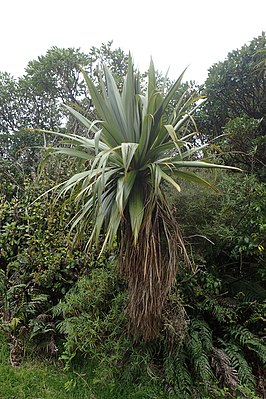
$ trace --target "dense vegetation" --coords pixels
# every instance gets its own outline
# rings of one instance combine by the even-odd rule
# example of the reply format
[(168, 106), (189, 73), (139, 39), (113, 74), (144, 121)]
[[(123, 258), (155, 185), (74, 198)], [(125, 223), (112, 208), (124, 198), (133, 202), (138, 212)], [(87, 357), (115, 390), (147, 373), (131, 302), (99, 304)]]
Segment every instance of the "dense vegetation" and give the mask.
[[(99, 256), (97, 245), (84, 248), (94, 228), (94, 223), (86, 223), (81, 236), (69, 231), (72, 220), (79, 210), (80, 203), (71, 201), (71, 196), (57, 198), (58, 191), (50, 189), (79, 171), (85, 165), (73, 161), (70, 156), (55, 156), (53, 149), (58, 147), (59, 137), (50, 134), (31, 131), (27, 128), (55, 130), (61, 133), (73, 132), (85, 137), (87, 132), (61, 104), (67, 105), (92, 120), (96, 118), (94, 102), (85, 85), (78, 64), (82, 66), (97, 88), (101, 88), (98, 63), (108, 65), (121, 90), (129, 59), (121, 49), (112, 49), (112, 42), (94, 49), (87, 55), (76, 49), (53, 48), (37, 60), (29, 63), (22, 78), (16, 79), (6, 73), (0, 73), (0, 266), (1, 280), (0, 291), (1, 329), (9, 348), (3, 346), (1, 375), (11, 375), (16, 387), (22, 374), (29, 375), (25, 390), (35, 386), (33, 374), (27, 374), (33, 352), (46, 364), (42, 367), (53, 387), (53, 373), (58, 372), (61, 377), (57, 395), (65, 386), (65, 397), (126, 398), (265, 398), (265, 377), (266, 343), (265, 339), (266, 295), (265, 241), (266, 237), (265, 130), (266, 77), (265, 70), (265, 33), (247, 45), (230, 53), (226, 60), (211, 67), (205, 85), (198, 90), (210, 100), (195, 110), (193, 123), (190, 117), (180, 134), (198, 130), (192, 137), (191, 145), (199, 146), (212, 139), (213, 145), (202, 149), (202, 155), (213, 162), (242, 168), (244, 172), (226, 171), (199, 172), (202, 181), (208, 180), (215, 190), (186, 181), (179, 194), (163, 182), (172, 214), (181, 231), (192, 266), (188, 267), (181, 254), (175, 284), (164, 302), (158, 336), (148, 341), (129, 330), (127, 307), (129, 296), (126, 278), (118, 272), (119, 238)], [(187, 101), (194, 97), (195, 85), (186, 83), (177, 88), (170, 106), (177, 107), (180, 96)], [(140, 87), (145, 91), (146, 77), (144, 73), (140, 78)], [(10, 385), (7, 399), (19, 394)], [(35, 370), (42, 382), (39, 362)], [(163, 78), (158, 74), (157, 78), (163, 86)], [(99, 247), (105, 238), (99, 235)], [(169, 118), (172, 107), (165, 110)], [(44, 389), (43, 397), (51, 398)], [(11, 367), (20, 367), (17, 374)], [(23, 392), (20, 397), (32, 397)], [(166, 81), (168, 89), (173, 83)]]

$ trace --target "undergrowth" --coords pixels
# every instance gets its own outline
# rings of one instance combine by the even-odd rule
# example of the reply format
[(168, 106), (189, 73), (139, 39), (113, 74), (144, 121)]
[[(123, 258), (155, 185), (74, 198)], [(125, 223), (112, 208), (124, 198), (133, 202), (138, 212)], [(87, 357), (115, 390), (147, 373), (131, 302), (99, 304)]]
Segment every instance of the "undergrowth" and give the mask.
[[(245, 296), (237, 299), (237, 295), (230, 297), (220, 281), (207, 272), (202, 271), (191, 276), (183, 275), (183, 283), (176, 286), (169, 299), (169, 309), (166, 308), (160, 338), (149, 343), (133, 338), (127, 328), (126, 303), (126, 290), (116, 273), (115, 265), (111, 265), (107, 268), (102, 268), (92, 271), (90, 276), (81, 278), (54, 310), (55, 315), (63, 319), (59, 326), (60, 333), (65, 336), (63, 359), (67, 370), (82, 362), (95, 362), (92, 381), (96, 390), (103, 385), (116, 385), (140, 387), (150, 390), (153, 385), (165, 397), (181, 399), (227, 398), (256, 398), (256, 390), (263, 389), (263, 369), (266, 359), (266, 346), (264, 340), (253, 331), (252, 318), (261, 305), (254, 302), (247, 304)], [(206, 291), (206, 284), (210, 285), (212, 280), (213, 290)], [(249, 323), (242, 323), (249, 314)], [(186, 303), (195, 304), (186, 307)]]

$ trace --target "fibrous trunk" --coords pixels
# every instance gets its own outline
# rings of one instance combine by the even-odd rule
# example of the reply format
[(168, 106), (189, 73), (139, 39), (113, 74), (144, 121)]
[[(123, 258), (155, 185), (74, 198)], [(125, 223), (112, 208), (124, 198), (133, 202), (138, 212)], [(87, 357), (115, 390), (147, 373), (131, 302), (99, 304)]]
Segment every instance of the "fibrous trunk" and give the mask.
[(153, 212), (144, 218), (144, 222), (136, 244), (135, 245), (130, 228), (129, 221), (126, 220), (124, 224), (119, 266), (121, 274), (127, 282), (128, 286), (128, 304), (127, 311), (129, 318), (131, 331), (147, 340), (153, 339), (157, 337), (160, 331), (163, 309), (168, 295), (175, 281), (180, 253), (183, 252), (186, 261), (189, 262), (184, 245), (175, 220), (166, 203), (159, 203), (154, 206)]

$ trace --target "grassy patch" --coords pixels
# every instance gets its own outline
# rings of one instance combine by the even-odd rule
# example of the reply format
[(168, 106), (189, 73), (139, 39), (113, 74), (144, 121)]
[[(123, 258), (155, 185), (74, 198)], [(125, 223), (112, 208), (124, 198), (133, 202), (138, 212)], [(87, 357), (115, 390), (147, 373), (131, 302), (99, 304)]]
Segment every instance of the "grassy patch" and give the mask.
[(21, 367), (17, 368), (13, 368), (9, 363), (9, 353), (8, 346), (2, 336), (0, 336), (0, 399), (121, 399), (156, 399), (165, 398), (162, 392), (159, 392), (157, 386), (136, 385), (131, 384), (124, 386), (116, 382), (110, 382), (105, 384), (95, 381), (92, 368), (88, 365), (79, 372), (66, 372), (58, 365), (45, 362), (29, 361), (25, 361)]
[(68, 373), (66, 373), (58, 366), (44, 362), (32, 362), (26, 361), (20, 368), (13, 368), (9, 363), (9, 353), (8, 346), (5, 341), (3, 336), (0, 336), (0, 399), (86, 399), (93, 399), (94, 397), (91, 393), (88, 385), (86, 385), (84, 381), (80, 381), (75, 385), (75, 389), (68, 392), (66, 391), (66, 387), (73, 376)]

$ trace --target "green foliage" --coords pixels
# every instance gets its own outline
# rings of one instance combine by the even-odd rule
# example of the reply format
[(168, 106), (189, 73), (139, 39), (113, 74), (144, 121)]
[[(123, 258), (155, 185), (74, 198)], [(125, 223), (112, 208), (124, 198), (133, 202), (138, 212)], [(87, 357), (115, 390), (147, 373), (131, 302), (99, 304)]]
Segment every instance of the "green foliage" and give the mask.
[(225, 159), (228, 152), (228, 158), (233, 165), (237, 165), (246, 170), (252, 172), (256, 172), (259, 176), (263, 177), (265, 173), (266, 161), (265, 152), (266, 154), (266, 138), (265, 134), (261, 134), (261, 129), (262, 119), (256, 119), (244, 117), (236, 117), (238, 118), (231, 119), (227, 122), (224, 128), (225, 137), (222, 141), (222, 148), (226, 155), (222, 155)]
[(193, 387), (193, 379), (191, 374), (189, 370), (188, 363), (187, 355), (182, 347), (174, 349), (176, 350), (165, 354), (164, 369), (165, 367), (165, 378), (169, 386), (176, 395), (181, 398), (181, 395), (184, 399), (191, 398)]
[[(243, 116), (251, 118), (259, 119), (264, 117), (266, 111), (264, 74), (261, 74), (256, 65), (266, 58), (260, 50), (265, 49), (266, 39), (265, 32), (262, 32), (261, 36), (253, 39), (250, 43), (243, 46), (239, 49), (233, 51), (228, 54), (226, 60), (214, 64), (209, 70), (209, 74), (205, 84), (205, 93), (209, 99), (205, 109), (205, 122), (203, 119), (204, 132), (209, 136), (215, 137), (222, 133), (222, 129), (229, 118), (241, 117)], [(263, 131), (265, 136), (265, 123), (263, 123)]]
[(49, 182), (45, 181), (35, 181), (34, 183), (26, 182), (21, 187), (21, 192), (18, 198), (14, 197), (10, 200), (3, 195), (1, 199), (0, 224), (1, 222), (0, 251), (1, 267), (6, 270), (10, 275), (15, 272), (19, 274), (22, 279), (21, 281), (26, 284), (30, 281), (43, 289), (48, 289), (55, 293), (55, 295), (65, 292), (67, 286), (71, 285), (76, 278), (79, 270), (86, 268), (86, 259), (91, 258), (77, 249), (75, 253), (70, 251), (65, 226), (66, 221), (71, 218), (71, 208), (63, 208), (58, 202), (57, 207), (52, 205), (53, 199), (51, 195), (46, 196), (46, 200), (38, 201), (33, 202), (43, 191)]
[[(99, 73), (98, 66), (103, 67), (103, 65), (107, 66), (112, 72), (116, 82), (121, 89), (123, 82), (125, 75), (126, 77), (128, 62), (128, 57), (125, 53), (121, 48), (114, 49), (112, 48), (113, 42), (109, 41), (110, 42), (100, 44), (102, 45), (98, 48), (93, 46), (90, 50), (89, 54), (91, 66), (93, 67), (89, 70), (87, 70), (90, 75), (91, 76), (95, 75), (99, 77)], [(93, 68), (94, 65), (97, 68)]]
[(230, 52), (224, 61), (214, 64), (209, 70), (209, 74), (204, 86), (203, 93), (207, 96), (208, 100), (204, 107), (197, 113), (196, 120), (202, 135), (202, 140), (213, 138), (220, 146), (225, 155), (219, 151), (219, 155), (227, 162), (237, 165), (250, 172), (254, 172), (263, 179), (265, 175), (265, 153), (266, 143), (265, 139), (266, 127), (265, 121), (266, 105), (266, 92), (264, 67), (265, 63), (265, 51), (266, 37), (264, 31), (261, 36), (255, 38), (248, 44), (243, 46), (239, 49)]
[(19, 366), (21, 363), (24, 356), (26, 339), (28, 334), (28, 328), (37, 315), (46, 308), (49, 307), (49, 303), (48, 296), (39, 292), (32, 285), (20, 283), (18, 274), (14, 274), (10, 279), (0, 268), (1, 283), (0, 288), (0, 309), (1, 313), (0, 328), (6, 335), (10, 346), (10, 361), (13, 366)]
[[(215, 178), (215, 183), (220, 192), (211, 192), (199, 187), (193, 187), (187, 184), (183, 186), (183, 190), (177, 197), (170, 193), (172, 206), (174, 207), (176, 218), (178, 219), (187, 243), (193, 248), (192, 256), (198, 265), (208, 264), (212, 275), (216, 267), (224, 273), (223, 279), (233, 275), (237, 279), (241, 274), (248, 279), (252, 291), (252, 284), (259, 280), (261, 285), (265, 284), (265, 221), (266, 210), (265, 205), (265, 184), (259, 181), (255, 175), (222, 174), (207, 178), (210, 180)], [(253, 291), (261, 292), (254, 287)], [(247, 285), (245, 291), (249, 290)]]
[[(66, 294), (63, 301), (59, 302), (54, 309), (54, 314), (57, 316), (62, 315), (63, 319), (59, 327), (60, 331), (65, 334), (68, 338), (65, 345), (65, 352), (62, 358), (68, 361), (74, 357), (77, 351), (84, 353), (93, 360), (111, 363), (116, 359), (112, 357), (112, 353), (116, 355), (116, 348), (123, 347), (128, 341), (126, 337), (126, 326), (125, 322), (126, 318), (123, 310), (125, 293), (119, 291), (119, 285), (114, 270), (114, 264), (107, 267), (92, 270), (89, 277), (85, 277), (79, 280), (75, 287)], [(120, 338), (115, 344), (112, 337)]]
[[(176, 210), (176, 216), (179, 220), (185, 233), (185, 240), (190, 243), (194, 262), (198, 267), (194, 276), (186, 275), (178, 281), (181, 286), (182, 298), (183, 303), (187, 304), (186, 310), (190, 317), (202, 317), (212, 331), (212, 348), (209, 358), (210, 364), (218, 379), (231, 389), (236, 385), (239, 397), (245, 397), (245, 389), (250, 390), (246, 397), (252, 397), (256, 386), (263, 386), (263, 377), (265, 346), (265, 301), (266, 297), (265, 284), (264, 226), (265, 222), (265, 186), (254, 175), (248, 176), (228, 175), (216, 176), (216, 185), (220, 189), (220, 193), (210, 193), (199, 187), (184, 186), (182, 191), (178, 197), (172, 197), (172, 203)], [(195, 348), (200, 348), (199, 343)]]
[(27, 66), (25, 72), (25, 77), (28, 81), (28, 83), (35, 91), (36, 95), (42, 96), (48, 96), (58, 102), (60, 98), (63, 103), (73, 102), (71, 103), (76, 103), (80, 97), (86, 97), (86, 88), (82, 81), (79, 66), (86, 67), (90, 62), (89, 56), (83, 53), (78, 49), (71, 48), (63, 49), (56, 47), (52, 47), (45, 55), (41, 56), (36, 60), (30, 61)]
[[(235, 297), (230, 297), (222, 282), (207, 272), (183, 277), (183, 282), (180, 286), (182, 299), (177, 308), (177, 287), (169, 299), (168, 309), (175, 309), (173, 313), (166, 309), (160, 338), (149, 343), (133, 340), (127, 330), (127, 322), (124, 310), (126, 303), (126, 291), (116, 275), (115, 264), (110, 267), (92, 270), (90, 275), (78, 281), (75, 286), (55, 308), (56, 315), (62, 314), (63, 320), (60, 325), (60, 331), (65, 334), (65, 350), (62, 358), (68, 368), (72, 368), (84, 358), (85, 362), (93, 365), (95, 386), (108, 383), (127, 385), (133, 383), (144, 387), (156, 381), (156, 386), (171, 397), (191, 399), (195, 394), (197, 398), (207, 398), (217, 391), (217, 397), (223, 397), (216, 385), (220, 383), (228, 387), (228, 398), (245, 398), (245, 391), (255, 392), (255, 376), (250, 361), (263, 368), (266, 344), (258, 337), (256, 329), (254, 332), (240, 324), (247, 316), (247, 308), (250, 304)], [(182, 312), (182, 304), (187, 304), (186, 310), (188, 325), (182, 338), (180, 334), (180, 325), (174, 323), (178, 318), (178, 312)], [(98, 291), (93, 290), (95, 286), (99, 287)], [(249, 328), (254, 328), (250, 323)]]
[(235, 257), (239, 262), (239, 266), (245, 274), (245, 268), (250, 271), (251, 256), (254, 263), (255, 258), (257, 263), (263, 265), (265, 257), (266, 221), (266, 211), (264, 198), (266, 193), (266, 187), (264, 183), (260, 183), (254, 176), (245, 176), (241, 178), (235, 175), (222, 180), (220, 186), (222, 193), (220, 212), (215, 214), (213, 231), (220, 237), (224, 253), (230, 253), (230, 257)]
[(265, 343), (252, 333), (246, 328), (242, 326), (236, 325), (235, 325), (231, 327), (229, 331), (231, 338), (240, 343), (240, 345), (245, 347), (246, 345), (250, 351), (254, 351), (264, 365), (266, 362), (266, 352)]
[(60, 119), (60, 113), (57, 107), (53, 106), (53, 98), (50, 96), (41, 97), (39, 93), (36, 92), (36, 88), (32, 85), (30, 80), (26, 76), (16, 79), (9, 74), (0, 72), (0, 105), (1, 113), (0, 132), (11, 133), (31, 127), (47, 128), (51, 126), (55, 127), (58, 126)]
[(199, 376), (199, 378), (203, 383), (207, 384), (207, 381), (211, 381), (213, 378), (213, 374), (209, 362), (208, 355), (212, 348), (212, 332), (208, 324), (201, 320), (195, 320), (195, 319), (190, 322), (189, 334), (190, 338), (187, 344), (188, 352), (192, 361), (193, 361), (193, 366), (195, 370), (195, 375)]
[(18, 280), (18, 276), (13, 274), (12, 278), (8, 279), (6, 274), (0, 269), (1, 282), (0, 289), (0, 294), (2, 321), (8, 324), (10, 328), (14, 331), (18, 328), (20, 324), (24, 324), (29, 316), (34, 315), (42, 305), (45, 302), (47, 302), (47, 295), (42, 294), (30, 287), (25, 284), (21, 284)]
[(31, 182), (25, 179), (23, 184), (19, 185), (20, 190), (16, 191), (16, 196), (12, 195), (14, 185), (10, 184), (8, 191), (4, 195), (4, 186), (0, 199), (1, 203), (0, 218), (0, 270), (2, 278), (0, 304), (2, 320), (1, 322), (11, 342), (11, 363), (15, 365), (21, 362), (26, 346), (34, 347), (34, 351), (44, 355), (53, 356), (57, 354), (57, 340), (55, 328), (55, 321), (50, 312), (51, 306), (59, 300), (77, 278), (81, 274), (89, 268), (91, 263), (95, 261), (95, 253), (86, 254), (79, 248), (71, 250), (65, 229), (65, 222), (71, 218), (71, 207), (62, 208), (62, 204), (53, 205), (53, 194), (48, 195), (41, 201), (35, 199), (51, 184), (48, 178)]
[(250, 366), (245, 358), (242, 348), (235, 344), (230, 342), (225, 344), (226, 343), (221, 342), (224, 346), (224, 350), (227, 355), (229, 356), (232, 366), (236, 370), (237, 370), (239, 378), (242, 383), (242, 384), (246, 384), (249, 388), (254, 389), (255, 387), (255, 378), (253, 374), (251, 366)]

